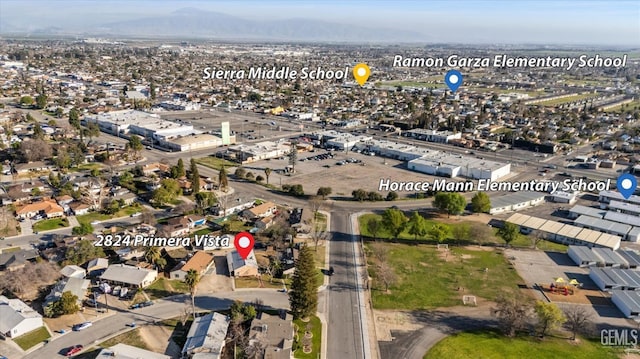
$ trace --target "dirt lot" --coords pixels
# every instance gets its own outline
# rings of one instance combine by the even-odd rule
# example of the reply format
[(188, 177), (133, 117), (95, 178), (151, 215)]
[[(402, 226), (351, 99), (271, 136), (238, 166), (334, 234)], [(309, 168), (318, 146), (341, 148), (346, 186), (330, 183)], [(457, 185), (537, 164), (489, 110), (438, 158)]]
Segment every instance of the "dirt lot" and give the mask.
[(149, 325), (145, 326), (141, 326), (139, 332), (140, 336), (149, 347), (150, 350), (155, 352), (162, 353), (175, 357), (179, 357), (181, 350), (176, 343), (171, 340), (170, 341), (171, 333), (167, 327), (158, 325)]
[(213, 267), (204, 275), (202, 277), (198, 286), (198, 293), (204, 293), (226, 292), (234, 290), (233, 289), (232, 279), (228, 276), (228, 269), (226, 257), (216, 252), (214, 257), (215, 265), (215, 272)]

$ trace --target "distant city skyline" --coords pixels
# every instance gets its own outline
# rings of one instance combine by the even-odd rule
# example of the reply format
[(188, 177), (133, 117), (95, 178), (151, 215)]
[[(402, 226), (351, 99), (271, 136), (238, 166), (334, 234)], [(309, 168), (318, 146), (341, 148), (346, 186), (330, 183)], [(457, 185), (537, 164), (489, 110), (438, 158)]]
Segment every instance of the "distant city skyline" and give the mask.
[(634, 1), (431, 1), (257, 1), (166, 1), (159, 0), (123, 1), (93, 1), (71, 0), (50, 1), (40, 0), (1, 0), (0, 5), (0, 33), (35, 31), (50, 28), (56, 28), (77, 33), (91, 33), (104, 24), (168, 15), (179, 9), (192, 8), (221, 13), (244, 19), (256, 21), (299, 19), (309, 19), (351, 25), (368, 28), (410, 31), (423, 37), (425, 43), (508, 44), (531, 44), (640, 46), (640, 2)]

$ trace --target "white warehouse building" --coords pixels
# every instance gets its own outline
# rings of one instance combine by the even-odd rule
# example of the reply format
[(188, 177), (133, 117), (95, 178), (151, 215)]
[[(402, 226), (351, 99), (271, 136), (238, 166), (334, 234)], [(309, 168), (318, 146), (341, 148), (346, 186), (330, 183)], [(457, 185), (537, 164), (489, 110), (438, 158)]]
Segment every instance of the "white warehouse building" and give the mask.
[(493, 181), (501, 178), (509, 174), (511, 165), (494, 161), (444, 153), (436, 150), (431, 153), (416, 159), (409, 161), (407, 165), (410, 170), (435, 175), (454, 177), (460, 176), (475, 179), (489, 179)]

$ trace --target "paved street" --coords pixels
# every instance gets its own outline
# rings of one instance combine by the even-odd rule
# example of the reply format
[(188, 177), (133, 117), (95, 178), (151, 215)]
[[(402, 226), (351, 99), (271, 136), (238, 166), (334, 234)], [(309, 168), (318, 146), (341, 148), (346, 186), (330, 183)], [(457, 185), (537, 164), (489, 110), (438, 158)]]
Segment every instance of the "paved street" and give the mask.
[[(129, 312), (121, 312), (97, 321), (90, 327), (80, 332), (72, 332), (62, 335), (56, 334), (55, 339), (41, 348), (30, 353), (23, 358), (31, 359), (52, 358), (57, 356), (64, 349), (77, 344), (82, 344), (86, 349), (94, 346), (109, 336), (127, 329), (126, 324), (135, 321), (139, 324), (152, 324), (156, 321), (180, 316), (186, 309), (190, 311), (190, 301), (188, 295), (181, 295), (157, 301), (153, 306)], [(273, 308), (289, 308), (288, 296), (275, 290), (261, 290), (257, 292), (229, 292), (196, 296), (196, 310), (213, 310), (228, 309), (234, 300), (249, 302), (255, 301), (256, 298), (260, 298), (266, 306)]]

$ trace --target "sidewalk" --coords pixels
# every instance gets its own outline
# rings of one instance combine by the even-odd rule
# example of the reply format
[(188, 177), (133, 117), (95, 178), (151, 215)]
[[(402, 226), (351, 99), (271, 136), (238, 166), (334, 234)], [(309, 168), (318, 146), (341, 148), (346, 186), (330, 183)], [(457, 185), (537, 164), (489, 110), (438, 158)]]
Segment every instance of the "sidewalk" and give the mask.
[[(321, 344), (321, 349), (320, 358), (327, 359), (328, 331), (328, 323), (327, 319), (328, 313), (328, 292), (325, 291), (329, 284), (329, 276), (325, 275), (324, 278), (323, 285), (319, 288), (318, 307), (317, 315), (320, 320), (322, 325)], [(325, 267), (330, 265), (330, 240), (325, 240)], [(330, 233), (331, 216), (331, 212), (321, 211), (317, 211), (326, 216), (326, 231)]]

